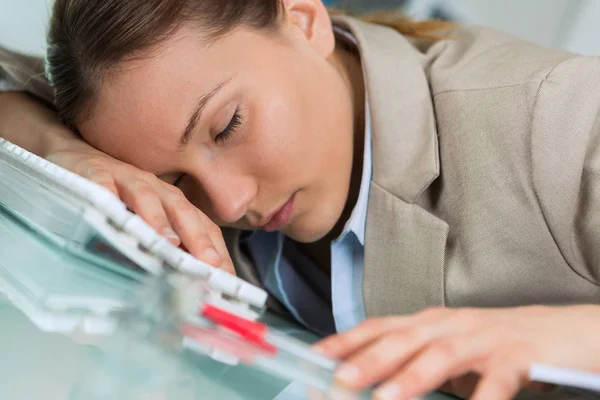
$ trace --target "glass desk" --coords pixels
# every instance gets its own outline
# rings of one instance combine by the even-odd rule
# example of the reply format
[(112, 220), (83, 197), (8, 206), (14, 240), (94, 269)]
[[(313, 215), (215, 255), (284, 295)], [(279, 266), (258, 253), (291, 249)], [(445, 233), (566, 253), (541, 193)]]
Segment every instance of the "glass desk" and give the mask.
[[(74, 340), (61, 334), (43, 333), (27, 319), (24, 314), (7, 302), (0, 300), (0, 319), (2, 326), (0, 334), (0, 388), (3, 398), (9, 400), (31, 400), (35, 399), (54, 400), (63, 400), (70, 399), (82, 374), (82, 369), (94, 363), (101, 350), (93, 345), (78, 343)], [(230, 366), (221, 364), (206, 357), (195, 357), (189, 361), (189, 375), (183, 379), (195, 381), (197, 388), (197, 399), (234, 400), (261, 400), (274, 399), (290, 384), (246, 366)], [(440, 394), (433, 394), (427, 398), (433, 400), (451, 399)], [(278, 322), (274, 319), (270, 325), (277, 326)], [(285, 395), (279, 399), (286, 400)]]
[[(136, 282), (134, 274), (115, 273), (115, 265), (99, 265), (98, 261), (67, 252), (6, 215), (0, 206), (0, 289), (9, 295), (0, 295), (0, 392), (5, 400), (80, 400), (81, 396), (77, 394), (82, 381), (93, 371), (105, 354), (100, 346), (107, 338), (97, 337), (91, 342), (87, 336), (45, 332), (30, 320), (36, 309), (64, 309), (69, 299), (86, 297), (94, 301), (104, 301), (107, 306), (116, 306), (130, 297)], [(162, 368), (170, 368), (177, 390), (168, 396), (168, 400), (189, 399), (241, 400), (300, 399), (290, 387), (290, 383), (244, 365), (230, 366), (194, 353), (187, 352), (171, 359), (156, 359), (150, 364), (163, 374)], [(304, 341), (312, 343), (317, 338), (292, 323), (267, 313), (264, 320), (268, 325), (287, 332)], [(427, 399), (434, 400), (449, 399), (450, 397), (433, 393)], [(43, 325), (44, 313), (35, 321)], [(30, 300), (23, 299), (19, 293), (25, 293)], [(176, 372), (171, 368), (176, 364)]]

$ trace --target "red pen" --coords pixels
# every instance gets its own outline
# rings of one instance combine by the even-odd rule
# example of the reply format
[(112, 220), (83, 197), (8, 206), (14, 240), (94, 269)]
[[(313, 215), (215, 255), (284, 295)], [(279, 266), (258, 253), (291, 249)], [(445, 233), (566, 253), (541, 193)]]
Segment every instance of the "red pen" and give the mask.
[(277, 353), (277, 348), (272, 344), (267, 341), (268, 329), (266, 325), (259, 322), (249, 320), (209, 304), (205, 304), (199, 314), (217, 325), (237, 334), (243, 339), (249, 343), (254, 345), (272, 355)]
[[(193, 320), (187, 320), (182, 329), (182, 333), (188, 341), (193, 340), (209, 351), (213, 350), (230, 355), (247, 364), (255, 366), (269, 373), (291, 381), (300, 381), (314, 388), (328, 392), (334, 388), (333, 374), (338, 365), (337, 362), (313, 351), (309, 345), (285, 334), (272, 329), (262, 323), (250, 320), (211, 304), (203, 304), (198, 313), (202, 321), (195, 324)], [(207, 325), (204, 321), (211, 322)]]

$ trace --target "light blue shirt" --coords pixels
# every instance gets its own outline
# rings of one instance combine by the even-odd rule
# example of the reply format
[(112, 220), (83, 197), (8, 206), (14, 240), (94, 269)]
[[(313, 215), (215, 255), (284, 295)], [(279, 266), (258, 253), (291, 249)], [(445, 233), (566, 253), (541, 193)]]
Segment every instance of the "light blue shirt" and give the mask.
[(364, 246), (370, 184), (372, 171), (371, 132), (370, 114), (367, 100), (364, 151), (362, 177), (357, 202), (340, 236), (331, 243), (331, 278), (313, 262), (299, 251), (289, 239), (279, 232), (255, 232), (246, 239), (250, 254), (256, 264), (264, 286), (270, 293), (283, 303), (298, 321), (313, 332), (324, 335), (342, 332), (354, 327), (365, 319), (365, 311), (362, 288), (364, 265)]

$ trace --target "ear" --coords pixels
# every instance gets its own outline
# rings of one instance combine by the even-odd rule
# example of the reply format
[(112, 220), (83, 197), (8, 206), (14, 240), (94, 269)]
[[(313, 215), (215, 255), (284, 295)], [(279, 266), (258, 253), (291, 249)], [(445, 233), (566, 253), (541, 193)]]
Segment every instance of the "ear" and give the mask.
[(323, 57), (327, 58), (332, 55), (335, 49), (335, 36), (333, 32), (331, 20), (328, 11), (321, 0), (283, 0), (283, 4), (285, 9), (287, 23), (292, 25), (295, 29), (300, 30), (304, 37), (313, 49)]

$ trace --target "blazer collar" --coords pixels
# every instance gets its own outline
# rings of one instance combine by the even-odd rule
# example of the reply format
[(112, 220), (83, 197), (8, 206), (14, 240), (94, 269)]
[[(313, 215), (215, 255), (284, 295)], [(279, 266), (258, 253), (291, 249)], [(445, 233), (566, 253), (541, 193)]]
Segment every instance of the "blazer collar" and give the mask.
[(421, 192), (440, 174), (437, 134), (432, 100), (424, 67), (425, 58), (404, 36), (389, 28), (362, 22), (353, 18), (341, 16), (333, 18), (334, 24), (351, 32), (357, 41), (362, 60), (366, 84), (368, 89), (372, 123), (373, 181), (398, 197), (409, 203), (413, 203)]
[(425, 57), (401, 35), (388, 28), (364, 23), (348, 17), (338, 17), (333, 20), (336, 25), (351, 32), (357, 40), (362, 59), (371, 113), (373, 170), (370, 190), (366, 232), (363, 290), (365, 310), (368, 317), (412, 313), (430, 307), (443, 306), (445, 302), (445, 270), (446, 245), (449, 229), (446, 223), (415, 204), (419, 196), (440, 174), (437, 134), (433, 106), (426, 74)]

